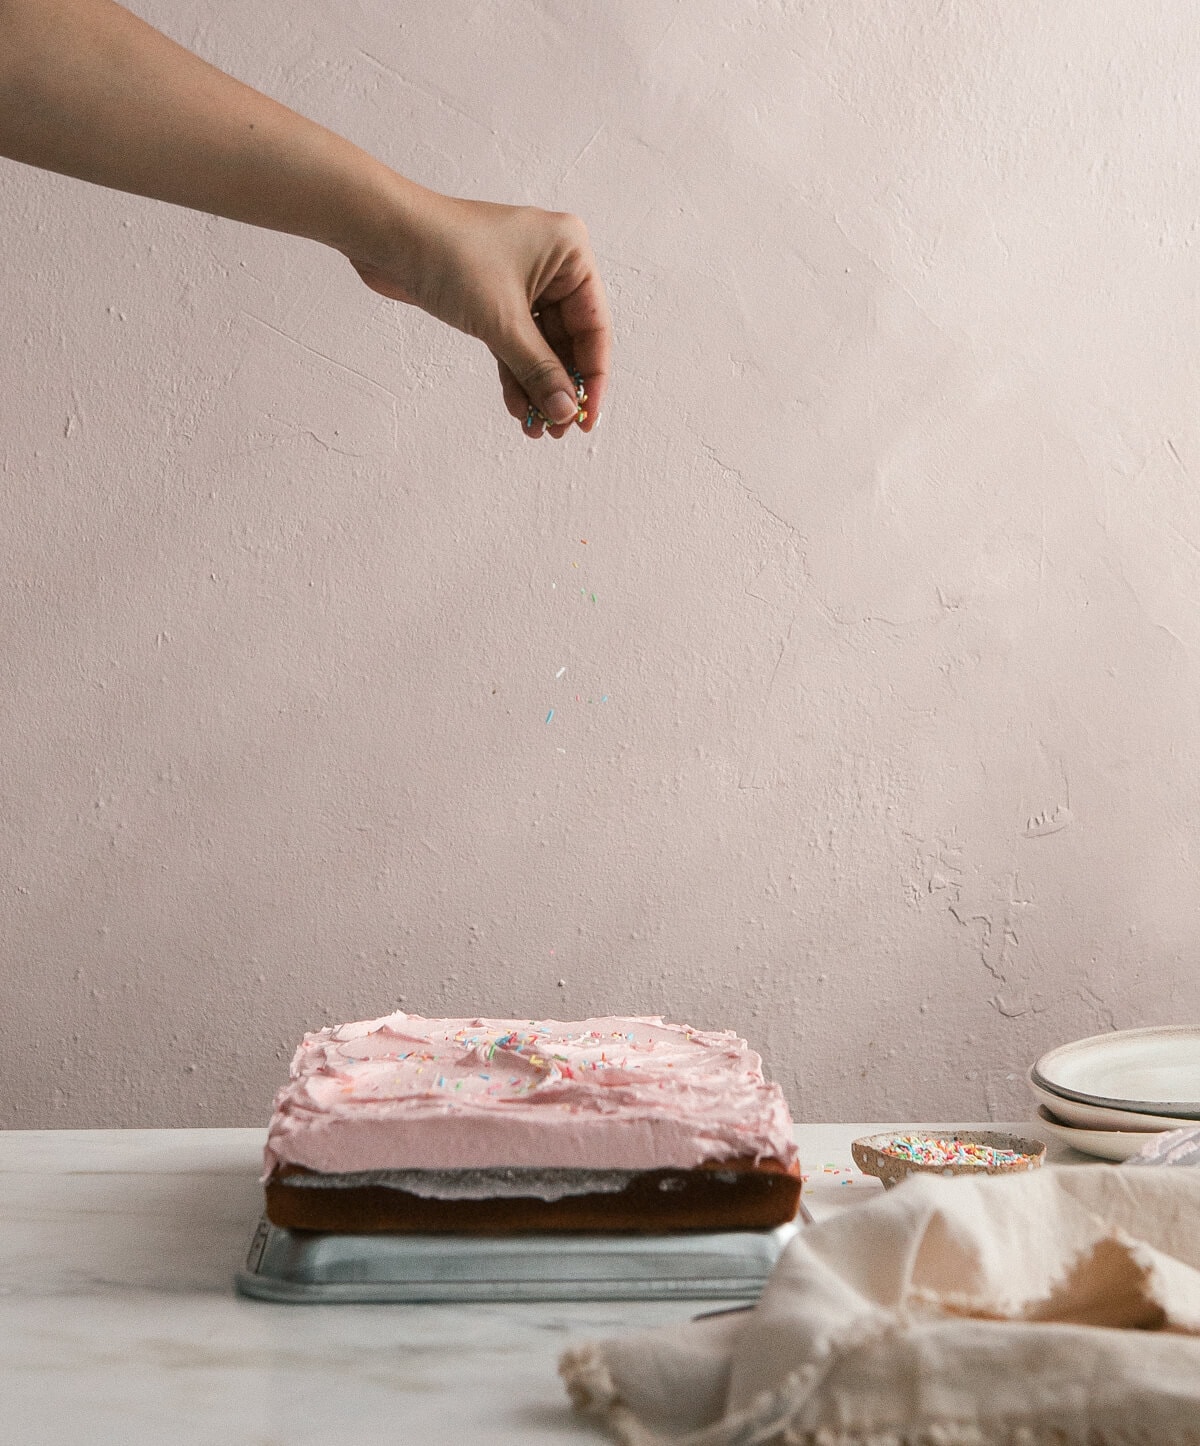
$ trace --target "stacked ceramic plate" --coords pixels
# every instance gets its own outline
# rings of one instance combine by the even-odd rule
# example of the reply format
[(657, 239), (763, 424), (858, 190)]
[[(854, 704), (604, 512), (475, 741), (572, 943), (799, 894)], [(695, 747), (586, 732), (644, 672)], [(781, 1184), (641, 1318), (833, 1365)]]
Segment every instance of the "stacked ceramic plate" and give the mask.
[(1049, 1051), (1029, 1070), (1028, 1083), (1039, 1103), (1038, 1120), (1046, 1131), (1082, 1152), (1112, 1160), (1126, 1160), (1153, 1142), (1158, 1134), (1200, 1124), (1200, 1028), (1163, 1027), (1118, 1031), (1077, 1041)]

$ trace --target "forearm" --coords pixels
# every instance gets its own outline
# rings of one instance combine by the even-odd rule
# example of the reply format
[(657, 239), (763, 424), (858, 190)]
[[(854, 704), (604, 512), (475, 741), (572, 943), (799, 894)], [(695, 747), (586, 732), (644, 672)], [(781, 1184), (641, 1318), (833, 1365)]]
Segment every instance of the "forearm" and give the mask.
[[(506, 406), (530, 436), (562, 436), (577, 420), (587, 431), (594, 425), (608, 375), (611, 328), (603, 288), (582, 221), (558, 213), (449, 198), (409, 181), (346, 140), (212, 67), (110, 0), (0, 0), (0, 156), (95, 183), (320, 241), (344, 254), (367, 285), (386, 297), (413, 304), (488, 345), (498, 362)], [(580, 373), (590, 397), (591, 415), (581, 415), (568, 369)]]
[(387, 230), (393, 246), (408, 211), (415, 217), (430, 194), (392, 171), (348, 141), (212, 67), (110, 0), (0, 0), (0, 155), (85, 180), (324, 242), (348, 254), (371, 249), (373, 234)]

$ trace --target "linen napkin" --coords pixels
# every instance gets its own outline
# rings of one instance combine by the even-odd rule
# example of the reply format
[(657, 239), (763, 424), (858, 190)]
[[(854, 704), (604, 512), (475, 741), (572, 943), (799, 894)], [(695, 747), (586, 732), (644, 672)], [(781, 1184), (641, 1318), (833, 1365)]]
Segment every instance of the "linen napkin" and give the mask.
[(559, 1364), (573, 1402), (628, 1446), (952, 1446), (1192, 1446), (1200, 1442), (1200, 1171), (1065, 1165), (1007, 1177), (978, 1179), (914, 1176), (882, 1197), (800, 1231), (781, 1257), (756, 1307), (574, 1349)]

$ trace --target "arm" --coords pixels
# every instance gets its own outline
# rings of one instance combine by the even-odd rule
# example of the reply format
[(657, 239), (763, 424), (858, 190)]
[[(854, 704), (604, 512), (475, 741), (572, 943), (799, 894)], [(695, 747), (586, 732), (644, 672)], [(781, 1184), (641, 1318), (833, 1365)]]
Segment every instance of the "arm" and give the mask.
[[(488, 345), (498, 362), (506, 405), (523, 423), (530, 402), (550, 417), (573, 418), (576, 404), (563, 361), (582, 371), (589, 394), (587, 431), (595, 424), (607, 377), (611, 333), (604, 294), (583, 224), (572, 216), (449, 198), (413, 183), (350, 143), (209, 65), (110, 0), (0, 0), (0, 156), (93, 182), (319, 241), (347, 256), (367, 285), (386, 296), (418, 306)], [(566, 424), (549, 428), (560, 437)]]

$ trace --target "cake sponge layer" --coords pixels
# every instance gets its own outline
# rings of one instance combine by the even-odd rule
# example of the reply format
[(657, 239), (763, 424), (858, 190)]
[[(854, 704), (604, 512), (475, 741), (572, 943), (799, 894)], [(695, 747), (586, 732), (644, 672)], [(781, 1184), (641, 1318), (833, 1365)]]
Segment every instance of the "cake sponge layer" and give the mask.
[(737, 1161), (695, 1168), (621, 1172), (618, 1189), (569, 1191), (550, 1199), (506, 1193), (489, 1198), (441, 1198), (373, 1180), (376, 1174), (324, 1177), (295, 1166), (282, 1166), (266, 1184), (266, 1209), (273, 1224), (291, 1229), (343, 1233), (397, 1233), (489, 1235), (524, 1233), (655, 1233), (774, 1228), (795, 1218), (801, 1189), (798, 1164), (788, 1168), (776, 1161)]

